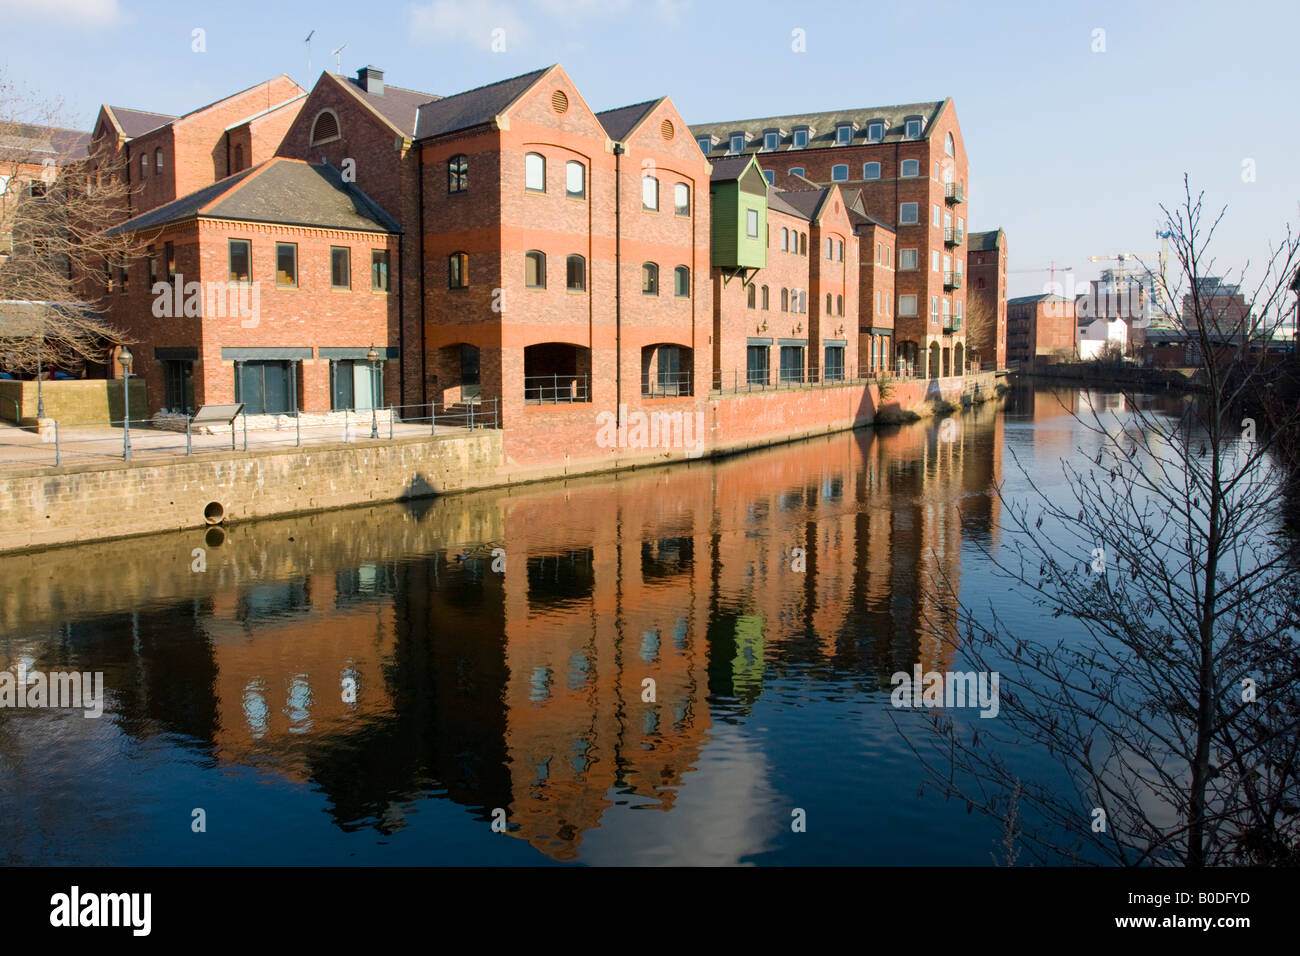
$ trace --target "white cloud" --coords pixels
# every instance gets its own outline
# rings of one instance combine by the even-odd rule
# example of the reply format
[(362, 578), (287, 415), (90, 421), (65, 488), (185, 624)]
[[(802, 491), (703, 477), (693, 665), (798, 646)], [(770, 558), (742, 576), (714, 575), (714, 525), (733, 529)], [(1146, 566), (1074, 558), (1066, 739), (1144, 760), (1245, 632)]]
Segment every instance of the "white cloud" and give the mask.
[(500, 0), (479, 0), (473, 4), (448, 0), (432, 0), (432, 2), (411, 7), (411, 34), (415, 39), (436, 44), (450, 44), (465, 43), (486, 50), (492, 49), (494, 31), (503, 30), (507, 52), (523, 42), (529, 31), (511, 4)]
[(24, 0), (0, 0), (0, 15), (31, 19), (38, 19), (52, 23), (57, 23), (60, 28), (73, 27), (91, 28), (111, 25), (121, 21), (123, 13), (117, 0), (43, 0), (39, 4)]

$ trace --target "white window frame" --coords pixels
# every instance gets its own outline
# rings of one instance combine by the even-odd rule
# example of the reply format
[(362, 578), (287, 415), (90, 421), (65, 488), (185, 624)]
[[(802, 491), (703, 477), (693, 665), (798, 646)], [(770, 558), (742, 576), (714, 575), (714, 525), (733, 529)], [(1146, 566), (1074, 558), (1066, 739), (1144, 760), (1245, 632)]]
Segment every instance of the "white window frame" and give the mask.
[(872, 121), (867, 124), (867, 138), (868, 142), (882, 142), (885, 134), (885, 125), (883, 121)]
[[(900, 164), (900, 169), (899, 174), (900, 178), (919, 178), (919, 159), (903, 159)], [(913, 172), (908, 173), (909, 164), (913, 164), (912, 166)]]
[[(743, 152), (745, 147), (745, 136), (742, 134), (731, 134), (729, 138), (729, 150), (734, 154), (738, 154)], [(739, 146), (736, 144), (739, 139)]]
[[(899, 225), (914, 225), (919, 223), (919, 203), (915, 202), (904, 202), (899, 204)], [(910, 208), (910, 218), (906, 215)]]
[(853, 127), (848, 124), (839, 124), (836, 130), (836, 145), (850, 145), (852, 141)]
[(915, 140), (921, 137), (923, 123), (919, 118), (910, 118), (905, 121), (905, 137), (910, 140)]
[[(919, 268), (919, 249), (914, 247), (908, 247), (899, 249), (899, 271), (917, 271)], [(911, 267), (905, 264), (910, 257), (911, 263)]]
[(780, 134), (777, 132), (765, 132), (763, 135), (763, 148), (770, 151), (778, 149), (780, 142)]
[(701, 150), (703, 154), (707, 156), (712, 152), (713, 146), (712, 141), (710, 137), (702, 137), (697, 139), (697, 145)]
[[(831, 177), (832, 181), (837, 182), (847, 182), (849, 177), (849, 168), (848, 164), (836, 164), (832, 166)], [(843, 176), (837, 176), (837, 171), (843, 171)]]
[(806, 128), (798, 128), (793, 131), (793, 147), (799, 149), (807, 147), (809, 138), (810, 131)]
[(917, 314), (917, 294), (900, 294), (898, 297), (898, 304), (897, 315), (905, 317), (915, 317)]
[[(863, 180), (879, 180), (881, 177), (881, 163), (872, 161), (863, 164)], [(874, 175), (869, 175), (869, 172), (874, 168)]]

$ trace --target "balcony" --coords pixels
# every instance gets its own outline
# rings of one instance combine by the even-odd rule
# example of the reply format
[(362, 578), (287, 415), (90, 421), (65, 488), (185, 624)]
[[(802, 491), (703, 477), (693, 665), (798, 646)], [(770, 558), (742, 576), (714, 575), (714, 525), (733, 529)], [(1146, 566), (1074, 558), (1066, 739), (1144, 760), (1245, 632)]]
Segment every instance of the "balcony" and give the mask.
[(953, 290), (962, 288), (963, 276), (961, 272), (948, 271), (944, 273), (944, 286), (945, 290)]
[(945, 199), (948, 204), (953, 205), (964, 202), (964, 188), (963, 184), (954, 182), (945, 183)]
[(946, 246), (960, 246), (964, 241), (964, 228), (955, 226), (948, 226), (944, 228), (944, 241)]
[(951, 315), (944, 315), (943, 330), (944, 334), (952, 334), (961, 332), (963, 325), (963, 320), (961, 316)]

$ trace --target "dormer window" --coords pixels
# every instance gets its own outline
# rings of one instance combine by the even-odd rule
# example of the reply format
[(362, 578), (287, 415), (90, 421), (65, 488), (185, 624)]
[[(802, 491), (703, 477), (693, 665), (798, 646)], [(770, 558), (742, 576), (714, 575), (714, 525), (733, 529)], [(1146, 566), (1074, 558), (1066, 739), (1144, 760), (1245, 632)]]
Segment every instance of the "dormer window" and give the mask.
[(905, 137), (908, 139), (918, 139), (921, 137), (922, 123), (921, 119), (916, 117), (906, 119), (905, 128)]
[(701, 137), (696, 141), (699, 147), (706, 156), (712, 151), (713, 145), (711, 137)]
[(793, 147), (799, 149), (808, 147), (809, 133), (809, 127), (798, 127), (793, 132)]
[(775, 150), (779, 148), (780, 134), (776, 131), (766, 131), (764, 134), (764, 144), (763, 148), (766, 150)]
[(836, 144), (841, 146), (850, 144), (854, 130), (852, 125), (848, 124), (839, 124), (836, 130)]
[(730, 137), (730, 151), (735, 154), (742, 153), (745, 147), (746, 138), (743, 133), (733, 133)]
[(884, 137), (885, 129), (885, 125), (883, 121), (876, 120), (867, 124), (867, 138), (868, 142), (882, 142)]

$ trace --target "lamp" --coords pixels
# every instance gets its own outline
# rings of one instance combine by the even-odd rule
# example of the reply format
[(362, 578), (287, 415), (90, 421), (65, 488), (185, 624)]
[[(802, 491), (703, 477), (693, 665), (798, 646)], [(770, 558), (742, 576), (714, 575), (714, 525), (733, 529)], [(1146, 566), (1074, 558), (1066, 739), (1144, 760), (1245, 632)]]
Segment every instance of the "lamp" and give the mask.
[(124, 420), (124, 460), (129, 461), (131, 457), (131, 452), (129, 428), (130, 404), (130, 390), (129, 381), (132, 373), (134, 356), (125, 344), (119, 353), (118, 360), (123, 372)]
[(371, 387), (372, 424), (371, 439), (378, 439), (377, 425), (376, 392), (380, 354), (373, 344), (366, 353), (366, 359), (370, 363), (372, 372)]

